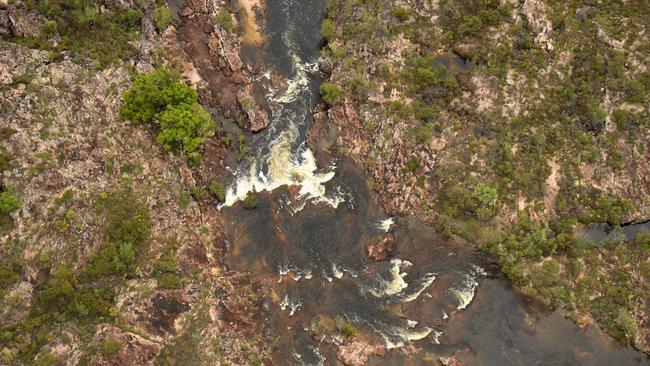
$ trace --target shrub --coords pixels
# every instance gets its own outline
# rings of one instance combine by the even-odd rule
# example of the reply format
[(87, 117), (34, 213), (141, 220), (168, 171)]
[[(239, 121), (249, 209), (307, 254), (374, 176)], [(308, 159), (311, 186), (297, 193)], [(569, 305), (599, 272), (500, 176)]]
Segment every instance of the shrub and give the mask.
[(108, 276), (117, 275), (121, 275), (128, 272), (135, 260), (135, 252), (132, 244), (123, 244), (119, 246), (115, 244), (108, 244), (96, 252), (91, 254), (82, 273), (83, 279), (96, 279)]
[(259, 199), (257, 195), (253, 193), (249, 193), (243, 201), (243, 206), (244, 204), (245, 209), (251, 210), (255, 208), (256, 208), (259, 203)]
[(158, 288), (163, 289), (179, 289), (182, 285), (182, 281), (178, 275), (171, 273), (164, 273), (159, 276), (158, 282)]
[(172, 273), (178, 271), (178, 263), (174, 251), (170, 250), (161, 256), (157, 263), (156, 267), (159, 272), (166, 273)]
[(8, 268), (4, 267), (0, 268), (0, 289), (5, 289), (12, 285), (20, 280), (20, 274), (13, 270), (14, 269)]
[(616, 125), (618, 130), (624, 130), (627, 126), (628, 121), (630, 113), (626, 110), (620, 109), (615, 109), (612, 114), (612, 118)]
[(418, 142), (423, 144), (428, 143), (431, 139), (433, 135), (433, 131), (434, 127), (433, 123), (428, 123), (417, 127), (414, 131), (414, 133), (415, 137)]
[(333, 40), (336, 36), (337, 35), (336, 26), (333, 22), (328, 19), (324, 19), (322, 23), (321, 28), (321, 33), (324, 38), (328, 41), (329, 41)]
[(140, 26), (143, 15), (142, 11), (138, 9), (130, 9), (125, 12), (125, 13), (121, 15), (122, 19), (122, 20), (127, 26), (131, 27), (135, 27)]
[(58, 25), (56, 21), (51, 20), (44, 22), (41, 28), (41, 32), (45, 35), (49, 37), (55, 35), (58, 31)]
[(122, 348), (122, 344), (114, 339), (109, 338), (103, 340), (99, 346), (98, 351), (102, 356), (108, 358), (112, 357), (116, 355), (120, 352)]
[(6, 214), (16, 209), (20, 208), (21, 204), (19, 198), (14, 195), (8, 192), (0, 192), (0, 212)]
[[(28, 45), (52, 51), (53, 58), (57, 59), (61, 51), (69, 51), (75, 61), (81, 61), (94, 60), (100, 68), (115, 62), (132, 57), (136, 52), (135, 47), (129, 42), (136, 37), (136, 32), (141, 22), (142, 11), (132, 9), (125, 12), (106, 2), (99, 0), (49, 0), (47, 1), (30, 1), (26, 2), (29, 8), (37, 11), (47, 19), (41, 30), (42, 35), (33, 39), (25, 38), (18, 40)], [(56, 44), (46, 39), (57, 33), (61, 34), (61, 41)]]
[(511, 6), (503, 4), (498, 0), (441, 0), (439, 6), (441, 12), (440, 21), (445, 31), (452, 35), (453, 38), (458, 39), (471, 35), (476, 36), (482, 35), (484, 30), (489, 27), (498, 25), (501, 22), (507, 20), (510, 13)]
[(139, 199), (129, 187), (125, 187), (103, 194), (98, 203), (99, 209), (105, 214), (107, 221), (105, 233), (105, 239), (109, 242), (119, 244), (130, 244), (137, 245), (143, 242), (148, 236), (151, 224), (150, 218), (149, 207)]
[(178, 263), (175, 252), (174, 250), (169, 250), (164, 253), (156, 263), (156, 270), (158, 277), (158, 288), (165, 289), (174, 289), (182, 287), (182, 281), (176, 273), (178, 269)]
[(202, 186), (197, 186), (192, 189), (191, 194), (194, 199), (198, 201), (203, 199), (206, 195), (206, 191), (204, 187)]
[(110, 317), (110, 310), (113, 305), (115, 298), (115, 294), (110, 290), (106, 288), (89, 288), (77, 292), (74, 298), (73, 304), (70, 308), (71, 314), (77, 317), (86, 318), (91, 318)]
[(39, 304), (45, 308), (56, 311), (66, 310), (68, 304), (72, 301), (75, 291), (76, 281), (71, 267), (69, 266), (60, 265), (53, 271), (52, 275), (43, 288), (37, 294)]
[(210, 193), (220, 202), (225, 202), (226, 198), (226, 188), (224, 184), (220, 182), (214, 182), (210, 184), (209, 189)]
[(154, 21), (156, 29), (160, 32), (164, 31), (173, 21), (173, 17), (171, 12), (166, 5), (161, 5), (155, 8)]
[(330, 83), (323, 83), (320, 87), (320, 93), (323, 99), (327, 104), (332, 105), (339, 101), (342, 96), (342, 90), (338, 85)]
[(82, 272), (82, 278), (90, 280), (97, 279), (108, 276), (128, 274), (133, 270), (138, 248), (142, 246), (148, 237), (151, 225), (150, 215), (148, 206), (141, 202), (129, 188), (127, 187), (101, 194), (97, 206), (106, 218), (106, 225), (104, 231), (104, 244), (97, 252), (91, 254)]
[(338, 316), (335, 319), (336, 327), (342, 332), (344, 336), (348, 338), (352, 338), (356, 336), (357, 332), (357, 329), (351, 324), (346, 321), (342, 318), (342, 317)]
[(408, 9), (402, 6), (398, 6), (394, 8), (391, 11), (393, 15), (394, 16), (401, 21), (406, 21), (411, 15), (411, 11)]
[(229, 10), (225, 9), (222, 9), (216, 16), (216, 23), (226, 30), (232, 33), (234, 31), (234, 27), (233, 23), (232, 16)]
[(476, 185), (472, 194), (472, 197), (478, 200), (482, 206), (487, 207), (492, 206), (496, 201), (498, 197), (498, 191), (494, 188), (487, 185), (481, 182)]
[(416, 172), (419, 167), (421, 166), (421, 162), (419, 158), (415, 156), (411, 156), (407, 162), (406, 165), (406, 171), (412, 173)]

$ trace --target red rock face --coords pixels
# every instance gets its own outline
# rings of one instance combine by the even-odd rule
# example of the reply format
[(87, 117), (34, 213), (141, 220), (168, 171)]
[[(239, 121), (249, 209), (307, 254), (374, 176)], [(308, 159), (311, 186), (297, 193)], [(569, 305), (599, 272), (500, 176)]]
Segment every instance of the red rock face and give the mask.
[(367, 254), (370, 259), (374, 261), (384, 261), (388, 260), (392, 258), (396, 248), (396, 244), (395, 239), (393, 234), (389, 234), (377, 241), (367, 247)]
[(227, 118), (234, 118), (242, 127), (254, 132), (260, 131), (268, 126), (269, 120), (266, 101), (254, 93), (255, 86), (254, 75), (240, 57), (241, 43), (236, 36), (214, 23), (212, 15), (220, 11), (220, 6), (207, 2), (188, 1), (185, 7), (179, 13), (180, 21), (177, 29), (171, 28), (163, 34), (163, 47), (168, 58), (177, 61), (185, 78), (199, 91), (200, 102), (218, 109)]

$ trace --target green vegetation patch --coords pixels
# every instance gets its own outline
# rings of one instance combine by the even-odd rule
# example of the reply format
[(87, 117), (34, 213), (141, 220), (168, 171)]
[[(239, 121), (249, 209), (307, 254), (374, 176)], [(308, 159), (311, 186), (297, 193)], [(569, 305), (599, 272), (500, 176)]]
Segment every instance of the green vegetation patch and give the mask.
[(216, 125), (209, 114), (197, 103), (197, 92), (180, 81), (180, 76), (177, 72), (163, 68), (159, 68), (151, 73), (137, 76), (130, 90), (123, 94), (124, 103), (120, 109), (120, 115), (125, 119), (137, 124), (152, 124), (159, 128), (156, 140), (166, 151), (181, 151), (191, 159), (200, 159), (199, 149), (205, 138), (213, 136), (216, 130)]
[[(137, 37), (143, 15), (142, 10), (138, 9), (121, 10), (114, 5), (98, 0), (54, 0), (38, 1), (30, 0), (26, 2), (29, 10), (36, 11), (48, 20), (41, 26), (41, 33), (38, 37), (17, 39), (15, 40), (26, 45), (51, 51), (51, 59), (56, 60), (61, 58), (61, 52), (70, 51), (74, 60), (79, 62), (89, 60), (96, 61), (99, 67), (103, 67), (121, 60), (126, 60), (134, 56), (137, 52), (136, 48), (131, 44)], [(60, 35), (60, 40), (56, 41), (56, 35)]]

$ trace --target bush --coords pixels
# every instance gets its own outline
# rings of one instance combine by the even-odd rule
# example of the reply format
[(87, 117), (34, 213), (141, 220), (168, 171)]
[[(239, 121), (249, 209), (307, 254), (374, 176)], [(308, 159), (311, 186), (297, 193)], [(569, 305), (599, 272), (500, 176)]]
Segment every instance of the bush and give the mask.
[(135, 251), (132, 244), (123, 244), (119, 246), (115, 244), (108, 244), (90, 256), (82, 273), (83, 279), (97, 279), (108, 276), (127, 274), (135, 260)]
[(58, 32), (58, 25), (56, 21), (51, 20), (44, 22), (41, 28), (41, 32), (45, 35), (49, 37), (53, 36), (54, 35)]
[(140, 25), (143, 17), (143, 12), (138, 9), (128, 9), (122, 16), (122, 20), (127, 26), (132, 27), (136, 27)]
[(174, 251), (170, 250), (161, 256), (156, 266), (157, 270), (162, 273), (175, 273), (178, 269), (178, 263)]
[(209, 189), (210, 193), (221, 203), (225, 202), (227, 193), (226, 188), (224, 184), (220, 182), (214, 182), (210, 184)]
[(330, 83), (323, 83), (320, 87), (320, 93), (323, 99), (327, 104), (332, 105), (339, 101), (342, 96), (342, 90), (338, 85)]
[(214, 135), (216, 127), (210, 115), (198, 104), (196, 91), (181, 83), (179, 74), (164, 68), (160, 68), (151, 73), (140, 75), (135, 79), (131, 89), (123, 95), (124, 104), (120, 109), (120, 114), (123, 118), (138, 124), (145, 123), (156, 123), (160, 128), (156, 140), (166, 151), (177, 150), (185, 152), (189, 157), (196, 158), (196, 151), (203, 142), (205, 138)]
[(419, 126), (414, 130), (414, 134), (416, 139), (419, 143), (425, 144), (429, 142), (433, 136), (433, 131), (434, 127), (433, 123), (429, 123)]
[(249, 193), (243, 201), (243, 206), (244, 204), (245, 209), (251, 210), (255, 208), (256, 208), (259, 203), (259, 199), (257, 195), (253, 193)]
[(322, 23), (321, 28), (321, 33), (324, 38), (328, 41), (335, 39), (337, 34), (336, 30), (336, 26), (333, 22), (328, 19), (324, 19)]
[(231, 12), (226, 9), (224, 9), (219, 12), (216, 16), (216, 23), (226, 30), (232, 33), (234, 31), (234, 27)]
[(420, 166), (421, 166), (421, 162), (419, 158), (415, 156), (411, 156), (408, 161), (407, 161), (405, 170), (411, 173), (415, 173)]
[(112, 338), (108, 338), (103, 340), (99, 346), (98, 351), (102, 356), (108, 358), (112, 357), (116, 355), (120, 352), (122, 348), (122, 344), (118, 341)]
[(154, 21), (156, 29), (160, 32), (164, 31), (173, 21), (173, 17), (171, 12), (166, 5), (161, 5), (156, 8), (154, 16)]
[(75, 292), (76, 281), (71, 267), (69, 266), (60, 265), (53, 271), (52, 275), (45, 285), (44, 288), (39, 291), (37, 296), (39, 304), (46, 309), (57, 311), (63, 311), (67, 309), (68, 305), (73, 299)]
[(16, 196), (8, 192), (2, 192), (0, 195), (0, 213), (7, 214), (12, 211), (21, 207), (20, 200)]
[(411, 15), (411, 11), (408, 9), (402, 6), (398, 6), (394, 8), (393, 8), (391, 12), (398, 19), (403, 22), (404, 21), (408, 20), (408, 19)]
[(483, 183), (478, 183), (474, 189), (472, 196), (473, 198), (478, 200), (482, 206), (487, 207), (493, 206), (498, 198), (498, 191), (494, 188), (487, 185)]
[(182, 285), (182, 281), (178, 275), (171, 273), (164, 273), (159, 276), (158, 282), (158, 289), (179, 289)]
[(158, 288), (165, 289), (174, 289), (182, 287), (182, 281), (176, 273), (175, 273), (178, 269), (178, 262), (176, 258), (174, 250), (169, 250), (161, 256), (156, 265), (156, 269), (158, 273)]
[(5, 289), (12, 285), (20, 280), (20, 274), (12, 269), (4, 267), (0, 267), (0, 289)]
[(91, 318), (110, 317), (110, 310), (114, 303), (115, 295), (111, 290), (104, 288), (89, 288), (77, 292), (73, 301), (73, 305), (70, 309), (72, 315), (83, 318)]
[[(49, 0), (47, 1), (30, 1), (26, 2), (29, 9), (36, 10), (47, 19), (41, 29), (41, 35), (35, 38), (23, 38), (17, 40), (30, 46), (51, 50), (53, 59), (57, 59), (61, 51), (69, 51), (75, 61), (95, 60), (98, 66), (103, 67), (120, 60), (124, 60), (133, 56), (137, 51), (130, 41), (136, 38), (138, 28), (141, 23), (142, 11), (132, 9), (125, 12), (107, 2), (99, 0)], [(57, 43), (47, 40), (57, 33), (61, 36), (61, 41)]]
[(106, 224), (104, 234), (104, 245), (96, 252), (91, 254), (82, 273), (83, 279), (92, 280), (115, 275), (122, 275), (132, 272), (137, 253), (137, 249), (141, 247), (148, 237), (151, 225), (150, 215), (148, 206), (141, 202), (128, 187), (101, 194), (97, 207), (106, 216)]
[(460, 39), (467, 36), (481, 36), (485, 34), (483, 31), (488, 27), (495, 26), (508, 19), (511, 9), (511, 5), (503, 4), (498, 0), (442, 0), (439, 4), (439, 8), (441, 13), (440, 20), (444, 30), (455, 39)]
[(149, 208), (146, 204), (141, 201), (129, 187), (125, 187), (101, 195), (98, 207), (106, 217), (107, 223), (105, 233), (105, 239), (109, 242), (119, 244), (127, 244), (138, 245), (145, 241), (150, 231), (151, 224)]

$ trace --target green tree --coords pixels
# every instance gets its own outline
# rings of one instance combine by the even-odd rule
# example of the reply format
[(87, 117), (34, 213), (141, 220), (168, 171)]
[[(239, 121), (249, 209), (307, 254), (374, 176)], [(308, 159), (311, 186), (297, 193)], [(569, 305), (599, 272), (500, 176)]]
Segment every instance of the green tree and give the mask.
[(197, 101), (197, 92), (180, 82), (180, 76), (177, 72), (169, 70), (165, 68), (159, 68), (151, 73), (137, 76), (132, 85), (131, 89), (123, 94), (123, 99), (124, 103), (120, 109), (120, 114), (122, 118), (138, 124), (154, 122), (157, 117), (162, 112), (169, 106), (184, 104), (191, 105)]
[(205, 138), (214, 135), (216, 127), (210, 115), (198, 104), (196, 91), (180, 82), (180, 77), (178, 73), (164, 68), (160, 68), (148, 74), (139, 75), (134, 81), (131, 89), (123, 94), (124, 103), (120, 109), (121, 117), (137, 124), (152, 123), (160, 126), (156, 140), (166, 151), (179, 150), (187, 153), (190, 158), (201, 158), (197, 151)]
[(158, 116), (161, 129), (157, 136), (156, 140), (166, 151), (177, 150), (181, 150), (188, 153), (195, 152), (203, 142), (205, 138), (214, 135), (216, 127), (209, 113), (204, 110), (199, 104), (195, 102), (191, 105), (183, 104), (176, 106), (170, 106)]

